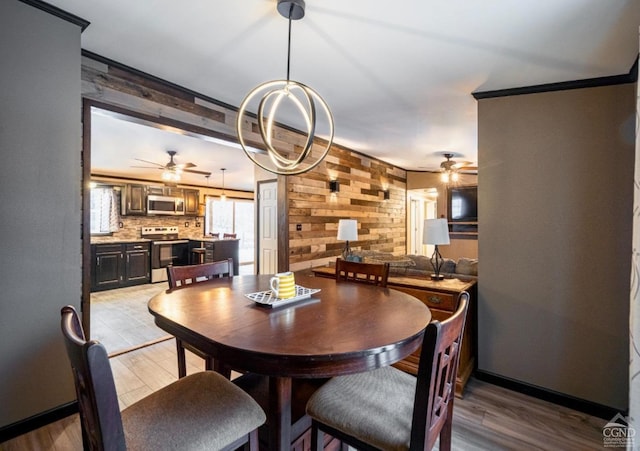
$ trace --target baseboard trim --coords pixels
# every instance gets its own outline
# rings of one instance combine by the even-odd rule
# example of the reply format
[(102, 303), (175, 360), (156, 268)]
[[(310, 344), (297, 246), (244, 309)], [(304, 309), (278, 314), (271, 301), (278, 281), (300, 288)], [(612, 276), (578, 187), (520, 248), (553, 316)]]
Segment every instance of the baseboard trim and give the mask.
[(597, 417), (607, 420), (612, 419), (616, 414), (621, 413), (625, 416), (629, 415), (627, 411), (621, 411), (614, 408), (550, 390), (484, 371), (476, 370), (474, 373), (474, 377), (479, 380), (499, 386), (530, 396)]
[(1, 443), (32, 431), (39, 428), (72, 415), (78, 412), (78, 405), (77, 401), (73, 401), (65, 404), (9, 425), (0, 428), (0, 443)]

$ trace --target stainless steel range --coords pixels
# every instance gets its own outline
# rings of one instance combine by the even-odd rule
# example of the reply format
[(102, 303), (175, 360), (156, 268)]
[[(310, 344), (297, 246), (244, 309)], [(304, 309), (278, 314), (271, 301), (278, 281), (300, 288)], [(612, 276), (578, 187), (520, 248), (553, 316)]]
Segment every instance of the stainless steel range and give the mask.
[(166, 267), (172, 265), (188, 265), (189, 239), (179, 239), (179, 228), (176, 226), (153, 226), (151, 227), (143, 227), (141, 231), (142, 238), (148, 239), (152, 240), (151, 247), (151, 283), (167, 281)]

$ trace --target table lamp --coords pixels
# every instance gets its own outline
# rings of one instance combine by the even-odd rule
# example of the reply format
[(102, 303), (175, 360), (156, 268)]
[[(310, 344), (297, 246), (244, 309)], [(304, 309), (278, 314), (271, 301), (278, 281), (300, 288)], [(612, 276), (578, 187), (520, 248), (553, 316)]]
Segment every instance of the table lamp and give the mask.
[(349, 241), (355, 241), (358, 239), (357, 228), (357, 220), (347, 219), (340, 219), (338, 225), (338, 230), (337, 239), (346, 241), (345, 247), (342, 254), (342, 258), (345, 260), (351, 260), (352, 255), (351, 250), (349, 246)]
[(432, 280), (441, 280), (445, 277), (439, 273), (443, 263), (443, 259), (438, 248), (439, 245), (446, 245), (450, 244), (448, 225), (447, 220), (443, 218), (437, 219), (427, 219), (424, 221), (423, 234), (423, 244), (435, 245), (435, 249), (431, 258), (431, 262), (436, 272), (430, 276)]

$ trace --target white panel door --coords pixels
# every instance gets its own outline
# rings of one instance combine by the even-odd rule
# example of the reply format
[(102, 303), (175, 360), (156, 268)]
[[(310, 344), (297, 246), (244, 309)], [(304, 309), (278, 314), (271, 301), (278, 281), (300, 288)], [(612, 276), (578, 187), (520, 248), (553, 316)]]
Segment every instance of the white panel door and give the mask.
[(277, 272), (278, 252), (278, 245), (277, 232), (278, 228), (277, 219), (277, 182), (262, 183), (259, 184), (259, 251), (258, 274), (272, 274)]

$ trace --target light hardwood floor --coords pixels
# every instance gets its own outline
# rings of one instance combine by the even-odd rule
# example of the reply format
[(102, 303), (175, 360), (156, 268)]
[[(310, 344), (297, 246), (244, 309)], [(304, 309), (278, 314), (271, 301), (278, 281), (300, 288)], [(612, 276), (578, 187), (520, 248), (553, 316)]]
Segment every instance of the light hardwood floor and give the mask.
[[(147, 305), (149, 299), (158, 293), (168, 288), (167, 282), (158, 282), (91, 293), (91, 338), (100, 341), (111, 355), (130, 350), (164, 339), (172, 338), (154, 324), (152, 315), (148, 312)], [(254, 273), (254, 264), (241, 264), (239, 268), (239, 275)]]
[[(453, 434), (453, 450), (592, 450), (603, 449), (602, 428), (607, 421), (587, 415), (476, 380), (472, 378), (467, 387), (464, 398), (455, 400)], [(177, 364), (174, 339), (113, 357), (111, 361), (121, 408), (128, 406), (139, 399), (177, 379)], [(73, 451), (82, 449), (81, 436), (78, 416), (75, 415), (1, 444), (0, 449), (4, 451), (46, 450)], [(187, 373), (201, 371), (204, 367), (203, 360), (187, 352)]]

